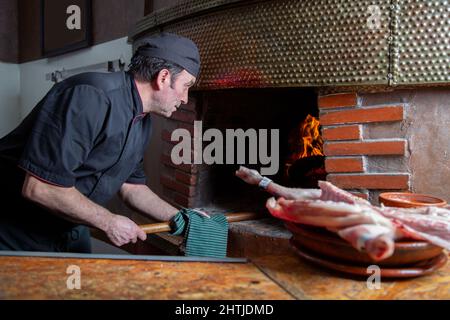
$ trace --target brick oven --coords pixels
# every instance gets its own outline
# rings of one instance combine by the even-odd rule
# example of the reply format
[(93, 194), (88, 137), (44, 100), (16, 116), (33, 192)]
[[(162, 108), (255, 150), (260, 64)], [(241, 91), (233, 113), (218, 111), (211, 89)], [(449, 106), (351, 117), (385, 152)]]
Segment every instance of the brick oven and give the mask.
[(230, 212), (242, 210), (264, 211), (266, 194), (241, 182), (232, 175), (239, 165), (173, 164), (170, 154), (175, 142), (171, 141), (171, 133), (178, 128), (184, 128), (194, 135), (194, 121), (203, 121), (203, 128), (280, 129), (280, 171), (271, 178), (281, 183), (289, 183), (283, 173), (288, 155), (290, 133), (310, 115), (319, 119), (323, 146), (322, 162), (315, 163), (316, 168), (324, 167), (327, 176), (317, 175), (376, 204), (379, 193), (386, 190), (409, 190), (413, 192), (426, 193), (450, 200), (447, 186), (450, 181), (450, 123), (449, 22), (447, 1), (380, 0), (376, 1), (294, 1), (205, 0), (181, 2), (175, 6), (154, 12), (138, 23), (129, 38), (136, 48), (141, 37), (161, 30), (182, 34), (198, 43), (202, 59), (201, 73), (188, 103), (168, 119), (161, 119), (159, 135), (162, 141), (160, 149), (151, 153), (161, 159), (161, 169), (158, 173), (162, 197), (178, 207), (201, 207), (213, 211)]
[[(258, 161), (253, 164), (249, 164), (249, 149), (251, 143), (258, 144), (263, 143), (273, 148), (270, 137), (263, 141), (258, 135), (259, 130), (266, 130), (270, 136), (270, 129), (279, 129), (279, 148), (275, 150), (268, 150), (267, 154), (271, 155), (276, 152), (279, 162), (277, 172), (272, 178), (280, 183), (292, 185), (284, 174), (284, 165), (289, 155), (288, 139), (291, 134), (308, 115), (318, 116), (317, 99), (315, 93), (310, 90), (300, 90), (292, 89), (266, 89), (262, 91), (258, 89), (243, 89), (225, 90), (203, 93), (195, 93), (188, 105), (184, 106), (170, 119), (165, 121), (161, 136), (163, 143), (161, 161), (164, 165), (160, 177), (164, 197), (177, 205), (185, 207), (201, 207), (208, 210), (238, 211), (261, 208), (266, 196), (263, 192), (255, 192), (255, 188), (245, 184), (234, 176), (234, 172), (238, 169), (240, 164), (259, 169), (265, 166)], [(223, 159), (222, 163), (189, 165), (185, 164), (175, 165), (171, 159), (172, 148), (179, 141), (172, 141), (171, 134), (176, 128), (185, 128), (194, 136), (194, 120), (201, 121), (203, 131), (210, 129), (220, 130), (225, 140), (227, 130), (241, 130), (250, 135), (249, 129), (253, 131), (253, 141), (246, 140), (245, 145), (247, 149), (246, 158), (239, 161), (236, 150), (239, 141), (235, 140), (234, 160), (229, 163)], [(292, 104), (304, 105), (306, 107), (293, 109)], [(316, 163), (317, 167), (324, 166), (323, 160)], [(225, 153), (230, 152), (230, 148), (226, 146)], [(209, 141), (203, 143), (204, 147), (208, 146)], [(255, 203), (261, 204), (254, 208)], [(240, 197), (240, 201), (235, 200)]]

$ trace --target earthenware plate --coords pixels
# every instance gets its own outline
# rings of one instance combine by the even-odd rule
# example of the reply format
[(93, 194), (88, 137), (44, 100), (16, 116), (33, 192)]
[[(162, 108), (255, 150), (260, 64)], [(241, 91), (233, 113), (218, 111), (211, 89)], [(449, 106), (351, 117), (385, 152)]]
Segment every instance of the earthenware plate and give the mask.
[[(408, 266), (402, 267), (393, 267), (380, 266), (377, 264), (380, 268), (380, 274), (381, 278), (409, 278), (427, 275), (434, 272), (445, 265), (447, 261), (447, 255), (444, 253), (441, 254), (433, 258)], [(330, 260), (329, 258), (322, 257), (310, 252), (303, 248), (301, 244), (297, 243), (294, 239), (291, 239), (291, 243), (294, 250), (300, 257), (310, 262), (323, 267), (344, 273), (356, 276), (367, 277), (373, 274), (373, 271), (367, 269), (369, 265), (365, 266), (361, 266), (353, 265), (342, 262)]]
[(413, 193), (403, 192), (384, 192), (379, 195), (379, 201), (385, 205), (385, 206), (406, 208), (423, 207), (430, 206), (445, 207), (448, 203), (444, 200), (430, 195)]
[(328, 258), (332, 260), (338, 260), (350, 265), (365, 265), (376, 264), (380, 266), (394, 267), (398, 266), (413, 265), (419, 262), (431, 259), (440, 255), (443, 251), (443, 249), (427, 242), (411, 240), (405, 241), (396, 241), (394, 254), (388, 258), (377, 262), (373, 261), (367, 253), (358, 251), (349, 243), (341, 238), (336, 234), (326, 230), (325, 228), (313, 227), (289, 222), (285, 222), (286, 227), (293, 235), (293, 239), (303, 248), (317, 255)]

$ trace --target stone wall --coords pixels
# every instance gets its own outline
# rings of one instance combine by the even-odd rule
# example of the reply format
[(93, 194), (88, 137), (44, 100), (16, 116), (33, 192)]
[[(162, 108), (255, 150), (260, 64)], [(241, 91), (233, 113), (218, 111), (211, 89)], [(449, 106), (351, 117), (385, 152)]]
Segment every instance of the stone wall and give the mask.
[(361, 105), (370, 105), (387, 101), (404, 105), (405, 116), (402, 122), (376, 126), (372, 125), (367, 126), (364, 134), (367, 138), (392, 137), (405, 138), (408, 142), (405, 157), (386, 163), (383, 159), (375, 158), (368, 163), (369, 170), (378, 171), (389, 169), (399, 171), (406, 171), (410, 176), (410, 191), (429, 194), (442, 198), (450, 203), (450, 92), (450, 88), (416, 88), (418, 89), (400, 90), (388, 93), (361, 94)]

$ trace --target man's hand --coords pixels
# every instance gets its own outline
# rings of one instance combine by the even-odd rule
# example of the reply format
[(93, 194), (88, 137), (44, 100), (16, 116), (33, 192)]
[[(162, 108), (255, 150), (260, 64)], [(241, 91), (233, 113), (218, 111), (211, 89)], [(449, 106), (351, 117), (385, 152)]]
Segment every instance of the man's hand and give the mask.
[(257, 170), (253, 170), (245, 167), (244, 166), (240, 166), (239, 171), (238, 169), (235, 173), (237, 177), (238, 177), (247, 183), (253, 185), (258, 185), (263, 178), (259, 173)]
[(138, 238), (143, 241), (147, 239), (146, 233), (137, 225), (131, 220), (126, 217), (119, 215), (112, 215), (106, 228), (105, 232), (110, 240), (117, 246), (121, 246), (130, 242), (136, 243)]

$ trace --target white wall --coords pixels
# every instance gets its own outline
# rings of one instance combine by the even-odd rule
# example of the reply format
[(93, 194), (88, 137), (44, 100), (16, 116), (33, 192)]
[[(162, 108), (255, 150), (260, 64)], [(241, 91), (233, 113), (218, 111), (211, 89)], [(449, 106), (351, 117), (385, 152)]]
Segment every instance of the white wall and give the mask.
[(45, 79), (45, 75), (57, 70), (77, 68), (118, 59), (122, 57), (128, 65), (132, 55), (132, 49), (131, 45), (127, 44), (127, 37), (96, 45), (92, 47), (80, 50), (53, 58), (43, 59), (26, 63), (20, 64), (20, 107), (21, 111), (20, 116), (22, 120), (44, 96), (54, 83)]
[(122, 58), (128, 64), (132, 55), (132, 46), (127, 44), (127, 37), (119, 39), (100, 44), (95, 46), (70, 53), (53, 58), (39, 60), (21, 64), (13, 64), (0, 62), (0, 137), (2, 137), (15, 128), (20, 122), (44, 96), (53, 85), (53, 82), (45, 80), (45, 74), (59, 70), (76, 68)]
[(2, 137), (8, 133), (19, 124), (21, 111), (20, 104), (20, 72), (19, 65), (17, 64), (6, 63), (0, 62), (0, 137)]

